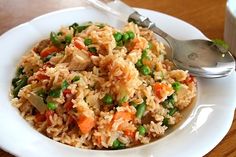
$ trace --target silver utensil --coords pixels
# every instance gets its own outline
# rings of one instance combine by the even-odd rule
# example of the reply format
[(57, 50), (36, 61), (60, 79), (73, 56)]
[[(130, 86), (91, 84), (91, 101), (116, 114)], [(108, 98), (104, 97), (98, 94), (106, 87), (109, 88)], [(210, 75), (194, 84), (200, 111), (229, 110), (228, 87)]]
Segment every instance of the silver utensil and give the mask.
[(198, 39), (190, 40), (178, 40), (169, 35), (165, 32), (160, 29), (152, 22), (147, 17), (143, 16), (136, 11), (132, 8), (119, 0), (87, 0), (91, 3), (96, 7), (111, 13), (116, 16), (122, 20), (132, 21), (139, 25), (143, 27), (147, 27), (148, 28), (163, 38), (167, 41), (171, 49), (171, 58), (175, 65), (179, 68), (184, 70), (188, 70), (192, 75), (201, 77), (210, 78), (214, 78), (223, 77), (227, 76), (234, 71), (235, 67), (235, 62), (234, 58), (228, 50), (221, 46), (217, 45), (213, 42), (209, 40)]

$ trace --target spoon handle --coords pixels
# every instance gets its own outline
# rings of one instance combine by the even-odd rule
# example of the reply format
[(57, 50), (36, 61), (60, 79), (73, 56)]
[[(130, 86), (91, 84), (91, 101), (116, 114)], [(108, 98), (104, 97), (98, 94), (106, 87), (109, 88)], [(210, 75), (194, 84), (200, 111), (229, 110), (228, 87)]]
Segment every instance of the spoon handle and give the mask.
[(143, 16), (136, 11), (132, 13), (129, 17), (128, 21), (130, 22), (132, 21), (140, 26), (148, 28), (166, 40), (171, 44), (174, 43), (175, 39), (171, 36), (165, 32), (163, 31), (154, 24), (156, 23), (154, 23), (148, 18), (144, 16)]

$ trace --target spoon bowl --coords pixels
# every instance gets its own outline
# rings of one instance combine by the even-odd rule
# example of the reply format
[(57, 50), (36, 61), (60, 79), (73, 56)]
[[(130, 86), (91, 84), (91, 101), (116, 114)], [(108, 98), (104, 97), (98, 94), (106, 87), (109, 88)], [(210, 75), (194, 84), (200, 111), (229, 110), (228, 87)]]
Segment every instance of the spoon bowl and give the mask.
[(187, 70), (193, 75), (201, 77), (211, 78), (222, 77), (229, 75), (235, 68), (235, 61), (233, 57), (229, 51), (220, 46), (214, 44), (212, 41), (208, 40), (203, 40), (199, 39), (182, 41), (183, 40), (177, 40), (172, 38), (168, 38), (168, 43), (169, 43), (172, 50), (172, 59), (174, 63), (177, 67), (182, 69)]

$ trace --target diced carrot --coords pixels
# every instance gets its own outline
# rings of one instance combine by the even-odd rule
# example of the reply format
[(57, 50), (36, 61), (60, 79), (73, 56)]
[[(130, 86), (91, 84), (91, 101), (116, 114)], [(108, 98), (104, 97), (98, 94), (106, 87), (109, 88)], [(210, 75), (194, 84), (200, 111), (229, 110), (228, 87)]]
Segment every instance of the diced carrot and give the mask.
[(189, 83), (195, 82), (195, 78), (191, 75), (189, 75), (183, 82), (186, 84), (191, 84)]
[(78, 119), (77, 124), (83, 134), (89, 133), (91, 130), (95, 125), (95, 120), (93, 118), (87, 117), (83, 115), (82, 114), (79, 118), (79, 121)]
[(124, 134), (129, 137), (133, 139), (135, 138), (135, 132), (128, 129), (124, 131)]
[(77, 37), (78, 38), (74, 38), (74, 43), (75, 47), (79, 48), (77, 49), (82, 49), (87, 50), (87, 48), (84, 43), (82, 39)]
[(50, 78), (50, 77), (44, 74), (40, 73), (36, 75), (36, 79), (41, 80), (51, 79)]
[(51, 54), (58, 51), (58, 48), (54, 46), (50, 46), (52, 47), (48, 47), (44, 49), (40, 52), (40, 56), (42, 57), (46, 57)]
[(71, 110), (72, 109), (74, 104), (70, 101), (72, 100), (65, 102), (64, 107), (65, 108), (67, 112)]
[(100, 146), (101, 144), (101, 140), (102, 142), (101, 136), (98, 136), (97, 138), (97, 142)]
[(45, 114), (42, 114), (38, 113), (35, 117), (35, 122), (43, 122), (47, 119), (46, 118)]
[(125, 106), (123, 107), (129, 106), (129, 102), (124, 102), (124, 104), (123, 102), (121, 106)]
[(71, 94), (71, 90), (69, 89), (65, 89), (63, 92), (64, 97), (67, 95)]
[(48, 109), (45, 113), (45, 116), (47, 120), (49, 125), (51, 125), (52, 124), (50, 120), (50, 116), (53, 116), (54, 112), (55, 111), (49, 110)]
[(156, 96), (160, 99), (162, 98), (162, 94), (160, 94), (164, 91), (171, 91), (172, 90), (171, 87), (170, 88), (167, 84), (163, 83), (160, 83), (158, 82), (154, 84), (153, 87), (154, 92)]
[(127, 121), (132, 120), (133, 120), (134, 116), (133, 114), (127, 111), (118, 111), (120, 112), (116, 112), (113, 117), (113, 120), (117, 120), (121, 118), (124, 120), (129, 120)]

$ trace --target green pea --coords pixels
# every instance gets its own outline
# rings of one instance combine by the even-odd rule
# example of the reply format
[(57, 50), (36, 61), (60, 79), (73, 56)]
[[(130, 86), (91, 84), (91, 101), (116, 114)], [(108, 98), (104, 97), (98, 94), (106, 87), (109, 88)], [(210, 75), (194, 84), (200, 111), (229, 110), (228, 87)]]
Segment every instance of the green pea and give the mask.
[(141, 68), (143, 65), (142, 61), (140, 60), (142, 59), (139, 59), (136, 64), (135, 64), (137, 68)]
[(61, 88), (61, 90), (65, 90), (69, 85), (69, 84), (65, 79), (62, 83)]
[(124, 33), (122, 38), (123, 42), (127, 42), (129, 39), (129, 34), (128, 33)]
[(129, 32), (125, 32), (129, 35), (129, 39), (134, 39), (135, 35), (134, 32), (130, 31), (127, 31)]
[(72, 82), (75, 82), (80, 80), (80, 77), (79, 76), (75, 76), (72, 80)]
[(116, 141), (115, 139), (112, 145), (112, 149), (121, 149), (125, 148), (125, 144), (121, 143), (117, 138)]
[(137, 106), (137, 108), (136, 117), (140, 119), (141, 119), (146, 109), (146, 103), (144, 102), (140, 104)]
[(147, 65), (143, 65), (140, 69), (140, 71), (143, 75), (147, 75), (151, 74), (152, 71), (151, 70)]
[(146, 128), (143, 126), (141, 125), (138, 127), (139, 135), (143, 135), (141, 136), (145, 135), (146, 131)]
[(65, 40), (66, 44), (70, 44), (72, 39), (72, 36), (68, 34), (68, 35), (65, 36)]
[(181, 83), (177, 82), (174, 82), (172, 85), (173, 89), (176, 91), (178, 91), (181, 87)]
[(50, 102), (48, 103), (47, 104), (48, 109), (53, 110), (55, 110), (57, 107), (55, 103)]
[(117, 43), (118, 42), (122, 39), (122, 34), (119, 32), (117, 32), (113, 35)]
[(87, 46), (92, 44), (92, 40), (88, 38), (87, 38), (85, 39), (84, 40), (84, 44)]
[(113, 103), (113, 99), (111, 95), (110, 94), (106, 94), (103, 98), (103, 102), (106, 104), (112, 104)]
[(141, 59), (143, 60), (144, 59), (148, 59), (149, 61), (150, 57), (149, 58), (148, 53), (146, 49), (142, 51)]
[(88, 51), (94, 54), (98, 53), (97, 52), (97, 51), (96, 47), (90, 47), (89, 46)]

